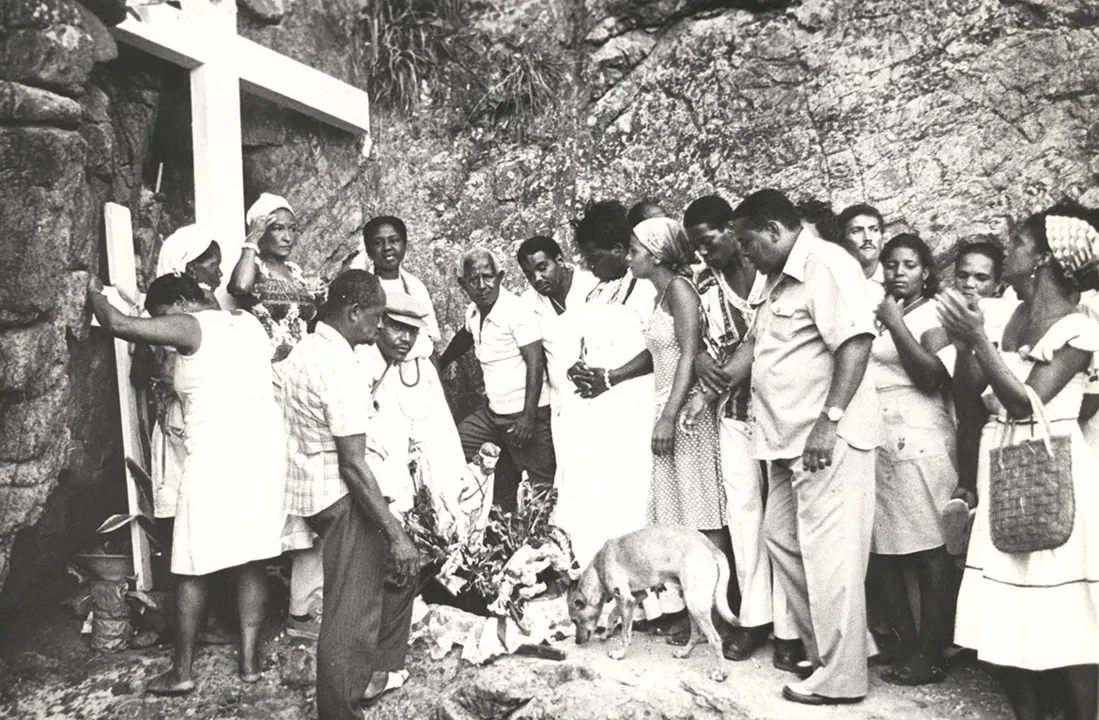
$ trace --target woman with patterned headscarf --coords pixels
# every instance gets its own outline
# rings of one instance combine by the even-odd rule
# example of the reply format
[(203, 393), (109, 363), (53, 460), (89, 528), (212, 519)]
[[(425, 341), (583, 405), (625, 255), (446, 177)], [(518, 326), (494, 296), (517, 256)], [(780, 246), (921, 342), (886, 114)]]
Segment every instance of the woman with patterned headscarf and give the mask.
[[(939, 295), (939, 318), (958, 348), (955, 382), (968, 384), (981, 395), (990, 417), (981, 434), (977, 478), (979, 498), (957, 605), (955, 643), (976, 650), (979, 660), (999, 666), (1005, 690), (1018, 719), (1042, 717), (1049, 699), (1061, 700), (1066, 720), (1093, 720), (1099, 712), (1099, 581), (1099, 458), (1086, 442), (1077, 423), (1094, 353), (1099, 351), (1099, 325), (1077, 310), (1077, 292), (1099, 287), (1099, 223), (1093, 213), (1067, 204), (1029, 217), (1014, 234), (1004, 256), (1003, 275), (1021, 299), (1006, 326), (991, 327), (980, 308), (953, 289)], [(1044, 431), (1035, 429), (1034, 397), (1043, 404), (1052, 437), (1069, 437), (1074, 510), (1069, 537), (1059, 547), (1031, 552), (1004, 552), (994, 544), (990, 509), (993, 478), (991, 455), (1014, 427), (1015, 442)], [(1046, 696), (1056, 688), (1056, 699)]]
[(633, 276), (651, 282), (658, 296), (656, 307), (644, 331), (646, 345), (652, 356), (656, 389), (656, 417), (651, 440), (654, 462), (649, 496), (648, 517), (650, 524), (678, 525), (700, 530), (720, 548), (728, 548), (725, 530), (725, 497), (721, 482), (718, 458), (718, 438), (714, 415), (704, 412), (696, 421), (690, 434), (678, 429), (677, 419), (689, 396), (698, 390), (693, 367), (701, 345), (701, 307), (699, 295), (690, 279), (694, 252), (680, 223), (668, 218), (651, 218), (634, 226), (628, 259)]

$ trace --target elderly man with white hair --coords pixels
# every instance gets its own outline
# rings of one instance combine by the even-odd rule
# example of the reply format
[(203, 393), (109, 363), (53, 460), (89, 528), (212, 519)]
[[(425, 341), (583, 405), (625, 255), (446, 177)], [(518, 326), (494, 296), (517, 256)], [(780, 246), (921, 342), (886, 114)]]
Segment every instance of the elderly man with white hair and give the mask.
[(501, 462), (496, 471), (495, 502), (505, 508), (514, 507), (519, 472), (525, 471), (535, 491), (547, 490), (553, 485), (556, 467), (550, 424), (549, 395), (545, 380), (545, 358), (537, 316), (519, 297), (500, 286), (504, 274), (492, 253), (484, 248), (474, 248), (463, 255), (458, 270), (458, 282), (471, 301), (463, 328), (457, 332), (443, 354), (440, 363), (443, 368), (473, 348), (484, 375), (486, 402), (462, 421), (458, 428), (466, 459), (471, 460), (486, 441), (504, 447), (513, 464)]

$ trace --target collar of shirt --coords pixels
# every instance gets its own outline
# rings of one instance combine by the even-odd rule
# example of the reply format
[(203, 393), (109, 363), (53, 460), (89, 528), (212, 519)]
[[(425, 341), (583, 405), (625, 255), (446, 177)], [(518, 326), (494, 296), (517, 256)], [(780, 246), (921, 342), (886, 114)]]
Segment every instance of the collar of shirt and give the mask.
[(340, 347), (348, 353), (354, 356), (354, 349), (344, 336), (331, 326), (323, 321), (318, 321), (314, 330), (314, 334), (327, 342), (332, 343)]
[[(495, 318), (506, 316), (513, 303), (519, 302), (518, 296), (501, 286), (497, 300), (484, 318), (484, 323), (501, 324), (495, 322)], [(482, 325), (480, 311), (474, 303), (469, 303), (466, 314), (467, 325), (476, 339), (480, 337), (480, 330)]]
[(800, 283), (804, 283), (806, 266), (812, 243), (816, 241), (823, 241), (803, 225), (795, 240), (781, 272), (774, 275), (766, 275), (760, 274), (757, 278), (749, 297), (749, 302), (754, 308), (762, 305), (782, 281), (783, 277), (788, 277)]

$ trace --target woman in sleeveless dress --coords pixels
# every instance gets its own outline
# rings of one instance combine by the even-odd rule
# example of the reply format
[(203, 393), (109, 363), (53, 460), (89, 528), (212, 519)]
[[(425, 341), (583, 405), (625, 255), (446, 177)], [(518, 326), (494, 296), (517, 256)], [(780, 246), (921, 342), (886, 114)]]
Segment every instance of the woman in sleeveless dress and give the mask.
[(655, 421), (651, 436), (651, 448), (654, 455), (652, 481), (649, 492), (648, 519), (650, 524), (677, 525), (701, 530), (719, 548), (728, 553), (730, 545), (725, 528), (725, 498), (720, 476), (717, 427), (713, 413), (700, 413), (690, 433), (678, 429), (678, 416), (692, 393), (699, 391), (693, 367), (701, 345), (701, 307), (699, 295), (689, 278), (693, 251), (680, 224), (668, 218), (652, 218), (634, 227), (629, 256), (630, 269), (635, 276), (651, 283), (657, 293), (656, 307), (644, 331), (646, 345), (652, 357), (656, 390)]
[[(1077, 421), (1093, 352), (1099, 351), (1099, 326), (1076, 310), (1076, 292), (1081, 285), (1094, 287), (1098, 234), (1092, 215), (1073, 208), (1057, 208), (1029, 217), (1012, 239), (1005, 256), (1003, 274), (1022, 300), (1001, 333), (990, 337), (981, 312), (952, 290), (940, 297), (940, 318), (961, 353), (955, 381), (969, 383), (982, 394), (991, 416), (982, 433), (978, 471), (978, 503), (958, 604), (955, 642), (976, 650), (980, 660), (999, 666), (1007, 695), (1019, 720), (1044, 717), (1044, 687), (1063, 703), (1066, 720), (1093, 720), (1099, 711), (1099, 483), (1099, 460), (1085, 442)], [(1062, 547), (1029, 553), (1004, 553), (994, 546), (989, 532), (990, 450), (999, 446), (1006, 430), (1021, 425), (1016, 437), (1034, 427), (1027, 386), (1042, 400), (1055, 436), (1070, 436), (1075, 509), (1072, 533)], [(1072, 242), (1075, 231), (1090, 233), (1093, 242), (1082, 250)], [(1062, 230), (1067, 222), (1073, 232)]]
[[(151, 476), (154, 492), (154, 513), (156, 518), (171, 518), (175, 516), (176, 501), (185, 457), (182, 403), (171, 385), (177, 354), (172, 350), (165, 348), (152, 348), (159, 366), (158, 371), (152, 379), (153, 391), (157, 401), (157, 418), (151, 434)], [(205, 292), (209, 302), (216, 307), (217, 301), (213, 293), (222, 283), (220, 246), (194, 224), (180, 228), (166, 238), (159, 251), (156, 269), (156, 277), (167, 275), (187, 275), (194, 279)]]
[(193, 691), (192, 665), (195, 643), (207, 605), (209, 574), (229, 568), (236, 574), (240, 628), (240, 675), (245, 682), (256, 682), (260, 676), (259, 637), (268, 592), (264, 562), (281, 554), (281, 534), (286, 515), (283, 507), (285, 446), (281, 414), (274, 398), (267, 336), (255, 318), (241, 311), (227, 312), (211, 307), (205, 293), (190, 276), (165, 275), (152, 283), (144, 303), (152, 318), (130, 318), (111, 307), (102, 293), (102, 284), (93, 276), (89, 286), (89, 302), (99, 323), (114, 337), (175, 348), (178, 352), (173, 385), (182, 401), (186, 452), (174, 523), (171, 567), (178, 580), (176, 642), (172, 668), (149, 682), (146, 690), (155, 694), (178, 695)]
[[(950, 376), (939, 354), (950, 346), (932, 298), (937, 289), (930, 249), (918, 236), (901, 233), (885, 244), (881, 258), (887, 292), (876, 310), (878, 333), (872, 347), (869, 371), (878, 391), (887, 440), (878, 450), (876, 481), (877, 488), (868, 581), (878, 592), (882, 611), (899, 643), (894, 664), (880, 673), (890, 684), (921, 685), (946, 679), (939, 665), (951, 583), (951, 559), (946, 553), (941, 514), (957, 483), (954, 424), (944, 391), (949, 388)], [(919, 632), (914, 618), (905, 574), (910, 568), (919, 588)], [(946, 354), (952, 370), (953, 354)]]

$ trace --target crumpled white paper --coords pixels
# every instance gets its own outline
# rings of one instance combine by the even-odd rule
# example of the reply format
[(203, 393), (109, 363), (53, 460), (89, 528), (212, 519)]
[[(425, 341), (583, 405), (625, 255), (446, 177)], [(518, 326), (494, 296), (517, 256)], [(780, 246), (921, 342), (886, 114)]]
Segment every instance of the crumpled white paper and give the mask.
[(530, 629), (526, 634), (512, 619), (479, 616), (447, 605), (430, 605), (416, 598), (413, 610), (410, 643), (422, 638), (427, 641), (432, 659), (441, 660), (455, 645), (462, 648), (461, 659), (478, 666), (493, 658), (514, 652), (522, 645), (558, 641), (574, 635), (574, 627), (568, 615), (566, 597), (551, 598), (527, 602), (524, 612), (524, 618)]

